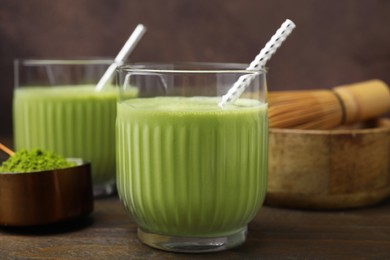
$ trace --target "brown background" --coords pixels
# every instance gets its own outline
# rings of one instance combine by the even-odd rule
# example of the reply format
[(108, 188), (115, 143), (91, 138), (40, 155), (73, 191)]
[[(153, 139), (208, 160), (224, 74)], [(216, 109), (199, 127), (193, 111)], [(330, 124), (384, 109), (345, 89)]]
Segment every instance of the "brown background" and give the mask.
[(0, 136), (12, 134), (12, 121), (13, 59), (30, 57), (41, 58), (70, 57), (114, 57), (137, 24), (142, 23), (148, 27), (148, 31), (131, 57), (132, 62), (153, 61), (191, 61), (236, 62), (249, 63), (286, 18), (292, 19), (298, 25), (292, 35), (268, 64), (270, 71), (268, 79), (270, 90), (290, 89), (327, 88), (342, 84), (374, 78), (380, 78), (390, 84), (390, 0), (330, 0), (326, 1), (312, 0), (179, 0), (91, 0), (66, 1), (52, 0), (28, 1), (0, 0)]

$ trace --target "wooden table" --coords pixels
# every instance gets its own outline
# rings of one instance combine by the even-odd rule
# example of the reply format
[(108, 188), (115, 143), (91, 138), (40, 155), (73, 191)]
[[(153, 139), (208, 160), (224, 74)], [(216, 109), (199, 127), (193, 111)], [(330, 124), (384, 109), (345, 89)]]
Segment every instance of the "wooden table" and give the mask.
[[(37, 228), (18, 228), (0, 227), (0, 259), (173, 259), (194, 259), (198, 258), (207, 259), (390, 259), (390, 199), (376, 206), (351, 210), (323, 211), (311, 211), (276, 208), (266, 206), (262, 208), (255, 218), (250, 224), (248, 238), (245, 244), (235, 249), (223, 252), (199, 255), (170, 253), (154, 249), (140, 243), (136, 236), (136, 223), (127, 215), (118, 198), (114, 197), (102, 199), (96, 199), (94, 212), (88, 217), (69, 223)], [(12, 138), (2, 137), (2, 142), (12, 148)]]
[(136, 236), (136, 225), (132, 219), (128, 217), (117, 197), (95, 200), (95, 210), (90, 216), (74, 222), (47, 227), (35, 228), (0, 228), (0, 259), (141, 259), (194, 259), (198, 258), (207, 259), (390, 259), (390, 199), (374, 207), (353, 210), (333, 211), (310, 211), (276, 208), (264, 206), (249, 226), (248, 241), (243, 245), (235, 249), (218, 253), (197, 255), (170, 253), (150, 248), (140, 243)]

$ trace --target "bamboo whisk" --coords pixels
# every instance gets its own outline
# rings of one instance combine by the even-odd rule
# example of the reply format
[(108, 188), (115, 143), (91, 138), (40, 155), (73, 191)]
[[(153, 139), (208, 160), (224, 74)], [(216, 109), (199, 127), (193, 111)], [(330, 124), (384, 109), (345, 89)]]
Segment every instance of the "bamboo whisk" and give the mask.
[(390, 107), (390, 92), (388, 86), (383, 82), (379, 80), (372, 80), (363, 82), (335, 87), (331, 90), (313, 90), (279, 91), (269, 92), (268, 96), (269, 110), (269, 120), (271, 128), (286, 128), (309, 129), (331, 129), (341, 125), (355, 123), (379, 116), (389, 111)]

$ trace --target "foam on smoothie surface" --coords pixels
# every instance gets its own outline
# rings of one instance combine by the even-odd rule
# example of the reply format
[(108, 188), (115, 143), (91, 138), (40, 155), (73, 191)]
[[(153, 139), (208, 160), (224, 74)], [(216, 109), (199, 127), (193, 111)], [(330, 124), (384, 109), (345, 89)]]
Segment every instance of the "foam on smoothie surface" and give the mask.
[(65, 98), (70, 97), (73, 99), (84, 99), (99, 98), (103, 95), (109, 98), (116, 98), (118, 95), (116, 87), (109, 87), (101, 91), (95, 91), (95, 85), (89, 84), (87, 85), (71, 85), (50, 87), (34, 86), (25, 86), (22, 88), (16, 90), (16, 95), (24, 97), (22, 96), (26, 95), (30, 99), (34, 98), (45, 99), (51, 99), (54, 97), (60, 97)]
[(156, 97), (154, 98), (150, 98), (134, 99), (123, 101), (123, 103), (135, 109), (141, 109), (146, 112), (148, 109), (153, 110), (153, 112), (159, 111), (163, 112), (167, 112), (171, 111), (176, 113), (185, 112), (197, 113), (198, 112), (211, 112), (209, 113), (237, 110), (245, 108), (252, 108), (258, 106), (265, 105), (260, 102), (256, 100), (246, 99), (239, 99), (233, 104), (226, 105), (223, 109), (218, 106), (218, 97), (186, 97), (188, 98), (180, 97)]

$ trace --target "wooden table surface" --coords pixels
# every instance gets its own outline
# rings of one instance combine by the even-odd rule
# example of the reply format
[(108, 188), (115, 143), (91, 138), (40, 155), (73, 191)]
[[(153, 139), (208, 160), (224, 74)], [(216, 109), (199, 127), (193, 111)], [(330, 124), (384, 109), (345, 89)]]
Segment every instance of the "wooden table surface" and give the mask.
[[(69, 223), (37, 228), (20, 228), (0, 227), (0, 259), (195, 259), (199, 258), (206, 259), (390, 259), (390, 199), (378, 205), (359, 209), (330, 211), (314, 211), (276, 208), (266, 206), (261, 209), (249, 226), (249, 231), (246, 243), (238, 248), (222, 252), (209, 254), (186, 254), (170, 253), (154, 249), (140, 243), (136, 236), (136, 224), (126, 213), (118, 198), (114, 197), (95, 200), (95, 210), (90, 216)], [(1, 141), (12, 148), (12, 139), (1, 137)]]
[(140, 243), (136, 236), (136, 224), (125, 212), (118, 198), (114, 196), (109, 198), (95, 200), (95, 210), (90, 216), (70, 223), (38, 228), (14, 228), (4, 227), (0, 228), (0, 259), (129, 259), (194, 259), (198, 258), (209, 259), (390, 259), (390, 199), (377, 206), (360, 209), (336, 211), (311, 211), (275, 208), (266, 206), (262, 208), (255, 218), (250, 224), (248, 238), (245, 244), (235, 249), (217, 253), (199, 255), (171, 253), (153, 249)]

